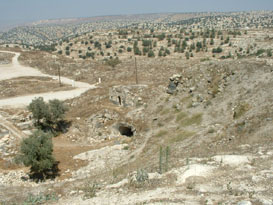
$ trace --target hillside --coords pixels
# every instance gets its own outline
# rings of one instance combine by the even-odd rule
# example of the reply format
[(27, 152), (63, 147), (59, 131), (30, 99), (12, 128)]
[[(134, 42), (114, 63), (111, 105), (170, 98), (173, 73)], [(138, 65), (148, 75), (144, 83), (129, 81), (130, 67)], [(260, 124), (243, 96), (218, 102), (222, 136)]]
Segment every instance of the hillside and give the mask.
[[(56, 178), (37, 183), (30, 178), (29, 168), (14, 163), (13, 158), (18, 154), (21, 137), (31, 134), (34, 129), (33, 116), (27, 108), (9, 106), (0, 108), (0, 204), (180, 204), (206, 204), (269, 205), (273, 204), (272, 194), (273, 130), (273, 91), (273, 71), (272, 50), (273, 46), (272, 25), (272, 12), (237, 12), (233, 13), (199, 13), (150, 15), (151, 22), (130, 27), (115, 27), (103, 30), (97, 30), (62, 40), (58, 37), (58, 44), (55, 51), (46, 52), (35, 49), (26, 49), (25, 45), (3, 45), (0, 50), (20, 51), (19, 63), (27, 67), (35, 68), (45, 74), (65, 76), (67, 82), (83, 82), (97, 85), (81, 95), (63, 101), (69, 109), (65, 116), (68, 126), (53, 139), (53, 153), (58, 163), (58, 172)], [(73, 84), (60, 86), (57, 79), (31, 76), (0, 81), (0, 99), (6, 99), (16, 96), (24, 96), (46, 92), (72, 89)], [(12, 55), (0, 54), (0, 66), (10, 67)], [(47, 23), (51, 26), (56, 22), (40, 22)], [(145, 15), (138, 19), (148, 19)], [(61, 26), (68, 26), (67, 22)]]

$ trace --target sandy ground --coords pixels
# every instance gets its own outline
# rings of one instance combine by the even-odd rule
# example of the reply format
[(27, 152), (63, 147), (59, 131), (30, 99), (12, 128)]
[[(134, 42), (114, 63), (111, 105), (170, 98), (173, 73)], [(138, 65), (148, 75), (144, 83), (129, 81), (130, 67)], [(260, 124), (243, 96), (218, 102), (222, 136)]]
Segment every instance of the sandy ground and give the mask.
[[(91, 85), (87, 83), (80, 82), (71, 80), (70, 78), (61, 77), (61, 82), (65, 84), (70, 84), (77, 89), (67, 91), (49, 92), (45, 93), (35, 94), (24, 96), (20, 96), (7, 99), (0, 100), (0, 107), (24, 107), (28, 105), (33, 99), (39, 97), (43, 97), (45, 101), (54, 99), (65, 100), (77, 97), (83, 93), (90, 89), (94, 89), (96, 85)], [(12, 65), (6, 65), (0, 66), (0, 80), (5, 80), (14, 78), (19, 77), (31, 76), (50, 77), (58, 81), (58, 76), (53, 76), (41, 73), (39, 70), (33, 68), (20, 65), (18, 61), (18, 57), (20, 56), (20, 53), (4, 51), (0, 51), (2, 52), (15, 54), (12, 60)]]

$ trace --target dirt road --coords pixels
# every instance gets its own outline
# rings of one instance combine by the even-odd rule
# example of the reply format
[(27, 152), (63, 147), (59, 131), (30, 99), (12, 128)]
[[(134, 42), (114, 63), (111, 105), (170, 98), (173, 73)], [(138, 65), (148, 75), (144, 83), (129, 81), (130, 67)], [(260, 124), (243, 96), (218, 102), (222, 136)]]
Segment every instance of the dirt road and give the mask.
[[(83, 93), (90, 89), (93, 89), (97, 86), (81, 82), (71, 80), (70, 78), (61, 77), (61, 82), (65, 84), (70, 84), (75, 87), (75, 89), (67, 91), (49, 92), (45, 93), (35, 94), (25, 96), (21, 96), (0, 100), (0, 107), (4, 108), (5, 107), (24, 107), (28, 105), (34, 98), (39, 97), (43, 97), (45, 101), (55, 99), (64, 100), (74, 98), (79, 96)], [(19, 77), (32, 76), (49, 77), (56, 80), (58, 79), (58, 76), (53, 76), (41, 73), (39, 70), (29, 67), (23, 66), (18, 62), (18, 58), (20, 55), (20, 53), (14, 52), (4, 51), (0, 51), (1, 52), (16, 54), (15, 55), (12, 60), (12, 65), (4, 65), (0, 66), (0, 81)]]

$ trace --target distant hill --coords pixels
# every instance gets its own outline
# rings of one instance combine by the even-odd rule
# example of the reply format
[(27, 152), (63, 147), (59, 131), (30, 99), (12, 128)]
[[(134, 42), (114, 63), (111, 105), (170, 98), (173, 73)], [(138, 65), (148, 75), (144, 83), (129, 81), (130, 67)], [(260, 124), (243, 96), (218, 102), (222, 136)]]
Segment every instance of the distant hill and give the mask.
[[(154, 25), (157, 24), (169, 26), (170, 25), (188, 25), (202, 21), (202, 18), (215, 18), (216, 22), (218, 17), (234, 17), (235, 15), (235, 24), (231, 26), (234, 28), (242, 26), (236, 22), (237, 21), (236, 16), (238, 16), (238, 21), (240, 21), (239, 16), (244, 16), (255, 19), (257, 17), (272, 19), (273, 13), (272, 11), (258, 11), (256, 12), (227, 12), (223, 13), (217, 12), (189, 13), (166, 13), (144, 14), (126, 15), (102, 16), (83, 18), (74, 18), (60, 19), (42, 20), (35, 22), (12, 28), (5, 32), (0, 33), (0, 44), (10, 44), (15, 43), (19, 44), (39, 46), (40, 45), (51, 45), (57, 43), (61, 39), (65, 39), (78, 36), (97, 30), (104, 30), (126, 28), (132, 28), (146, 24), (150, 24)], [(272, 22), (270, 22), (271, 26)]]

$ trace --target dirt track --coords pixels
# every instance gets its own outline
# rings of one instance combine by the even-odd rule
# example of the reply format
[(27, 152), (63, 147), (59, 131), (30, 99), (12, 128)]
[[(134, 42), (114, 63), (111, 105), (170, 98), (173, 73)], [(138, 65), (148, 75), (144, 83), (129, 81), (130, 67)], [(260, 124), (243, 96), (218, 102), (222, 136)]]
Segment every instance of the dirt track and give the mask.
[[(28, 105), (34, 98), (39, 97), (43, 97), (47, 101), (53, 99), (65, 100), (80, 96), (83, 93), (90, 89), (94, 89), (96, 85), (89, 85), (91, 84), (76, 81), (76, 82), (68, 78), (62, 77), (61, 82), (65, 84), (71, 84), (77, 89), (67, 91), (49, 92), (45, 93), (35, 94), (25, 96), (21, 96), (0, 100), (0, 107), (23, 107)], [(41, 73), (39, 70), (30, 67), (26, 67), (19, 64), (18, 59), (20, 53), (4, 51), (0, 51), (1, 52), (16, 54), (15, 55), (12, 60), (12, 65), (8, 65), (0, 66), (0, 80), (5, 80), (18, 77), (29, 76), (51, 77), (53, 79), (57, 80), (58, 78), (57, 76), (53, 76)]]

